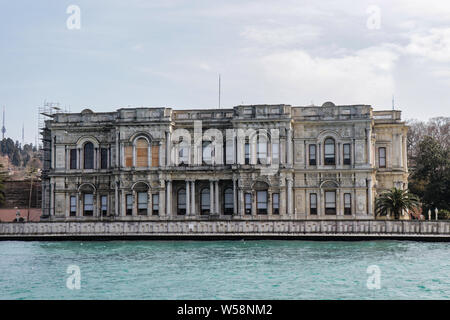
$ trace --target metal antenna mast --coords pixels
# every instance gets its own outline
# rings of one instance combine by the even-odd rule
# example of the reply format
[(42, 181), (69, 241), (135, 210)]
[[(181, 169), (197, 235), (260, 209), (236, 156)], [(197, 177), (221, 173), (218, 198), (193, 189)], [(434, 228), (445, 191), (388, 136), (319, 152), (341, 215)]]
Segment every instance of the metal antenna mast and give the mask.
[(394, 100), (394, 94), (392, 97), (392, 110), (394, 110), (394, 105), (395, 107)]
[(219, 73), (219, 83), (218, 81), (219, 87), (219, 98), (218, 96), (219, 100), (218, 98), (219, 106), (219, 110), (221, 107), (221, 76)]

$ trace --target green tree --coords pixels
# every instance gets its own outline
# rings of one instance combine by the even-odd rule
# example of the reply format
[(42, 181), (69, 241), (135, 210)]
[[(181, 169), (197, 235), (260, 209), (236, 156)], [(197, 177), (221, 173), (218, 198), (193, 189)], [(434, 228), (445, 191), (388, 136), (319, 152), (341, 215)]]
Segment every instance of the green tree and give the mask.
[(377, 216), (384, 216), (389, 214), (393, 215), (395, 219), (399, 219), (402, 210), (409, 211), (413, 210), (416, 208), (420, 207), (419, 199), (415, 195), (411, 193), (407, 190), (392, 188), (392, 189), (381, 194), (376, 200), (375, 205), (376, 205), (375, 210)]
[(424, 212), (427, 212), (430, 208), (434, 215), (434, 208), (450, 210), (450, 149), (441, 143), (436, 139), (429, 136), (425, 136), (418, 145), (417, 153), (414, 159), (415, 166), (410, 177), (409, 186), (410, 190), (421, 198)]

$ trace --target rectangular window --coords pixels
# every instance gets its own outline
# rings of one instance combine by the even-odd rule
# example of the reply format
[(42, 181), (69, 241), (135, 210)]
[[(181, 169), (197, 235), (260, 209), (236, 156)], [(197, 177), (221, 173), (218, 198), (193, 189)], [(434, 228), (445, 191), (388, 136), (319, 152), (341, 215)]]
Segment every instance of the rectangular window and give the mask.
[(204, 141), (202, 145), (202, 159), (204, 164), (207, 165), (211, 165), (212, 163), (212, 143), (209, 141)]
[(257, 214), (267, 214), (267, 201), (268, 203), (267, 195), (267, 191), (257, 191)]
[(382, 168), (386, 168), (386, 148), (384, 147), (380, 147), (379, 150), (379, 167)]
[(129, 195), (126, 195), (126, 214), (127, 216), (131, 216), (133, 212), (133, 196), (131, 194), (127, 194)]
[(326, 191), (325, 194), (325, 214), (330, 215), (335, 215), (336, 213), (336, 195), (335, 191)]
[(180, 145), (179, 148), (179, 161), (180, 165), (181, 163), (188, 164), (188, 146), (184, 145)]
[(351, 149), (350, 144), (343, 144), (343, 164), (346, 165), (350, 165), (351, 163)]
[(147, 215), (148, 209), (148, 193), (146, 192), (139, 192), (138, 195), (138, 214), (141, 215)]
[(324, 145), (324, 161), (325, 165), (335, 165), (335, 143), (333, 139), (329, 138), (325, 140)]
[(233, 190), (231, 189), (226, 189), (224, 195), (224, 214), (227, 215), (232, 215), (233, 213), (234, 205), (233, 194)]
[(70, 169), (74, 170), (77, 169), (77, 149), (71, 149), (70, 152)]
[(245, 214), (250, 215), (252, 214), (252, 197), (250, 193), (245, 193)]
[(262, 138), (259, 139), (257, 146), (257, 155), (258, 163), (261, 164), (267, 164), (267, 143), (266, 139)]
[(107, 169), (108, 167), (108, 149), (104, 148), (101, 148), (101, 169)]
[(151, 154), (152, 158), (151, 161), (152, 167), (158, 167), (159, 165), (159, 146), (157, 145), (153, 145), (151, 148)]
[(250, 164), (250, 146), (249, 142), (246, 142), (244, 146), (245, 150), (245, 164)]
[(279, 214), (279, 195), (278, 193), (274, 193), (273, 195), (272, 193), (272, 214), (277, 215)]
[(311, 193), (310, 196), (310, 214), (313, 215), (317, 215), (317, 194), (315, 193)]
[(101, 212), (103, 216), (106, 216), (107, 215), (108, 205), (108, 197), (106, 195), (102, 195), (104, 196), (101, 196)]
[(225, 154), (226, 164), (234, 164), (234, 139), (227, 139), (226, 141), (225, 150)]
[(351, 194), (349, 193), (345, 193), (344, 196), (344, 214), (346, 215), (350, 215), (352, 214), (351, 205)]
[(70, 216), (76, 216), (77, 209), (76, 196), (71, 196), (70, 199)]
[(202, 215), (206, 215), (210, 213), (210, 189), (206, 188), (201, 191), (201, 213)]
[(272, 146), (272, 163), (275, 164), (279, 164), (280, 160), (279, 162), (279, 144), (277, 143), (273, 143)]
[(152, 197), (152, 214), (154, 215), (158, 215), (159, 213), (159, 195), (157, 194), (153, 194)]
[(316, 146), (315, 144), (311, 144), (310, 146), (309, 144), (309, 165), (316, 165)]
[(84, 194), (84, 216), (93, 216), (94, 204), (93, 198), (93, 194)]
[(126, 146), (125, 149), (125, 167), (130, 168), (133, 166), (133, 147), (131, 146)]

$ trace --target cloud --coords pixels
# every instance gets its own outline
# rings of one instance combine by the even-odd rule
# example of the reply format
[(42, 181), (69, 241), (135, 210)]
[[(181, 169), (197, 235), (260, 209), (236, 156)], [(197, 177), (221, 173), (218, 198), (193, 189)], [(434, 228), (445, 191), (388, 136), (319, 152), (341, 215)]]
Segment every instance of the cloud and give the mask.
[(395, 49), (388, 46), (367, 48), (348, 55), (337, 57), (322, 57), (312, 56), (304, 50), (294, 50), (270, 54), (260, 59), (260, 64), (264, 71), (266, 80), (275, 88), (283, 88), (283, 94), (292, 101), (296, 101), (300, 95), (310, 97), (329, 97), (329, 99), (338, 103), (376, 103), (385, 99), (380, 100), (380, 95), (389, 96), (394, 92), (395, 86), (393, 72), (395, 63), (399, 56)]
[(265, 26), (248, 26), (241, 32), (241, 36), (250, 41), (267, 46), (285, 46), (298, 44), (302, 44), (316, 40), (320, 37), (321, 32), (319, 28), (311, 25), (297, 25), (295, 26), (273, 26), (269, 27)]
[(438, 62), (450, 62), (450, 28), (434, 28), (425, 33), (415, 34), (411, 35), (409, 44), (406, 46), (405, 51), (406, 53), (419, 56)]

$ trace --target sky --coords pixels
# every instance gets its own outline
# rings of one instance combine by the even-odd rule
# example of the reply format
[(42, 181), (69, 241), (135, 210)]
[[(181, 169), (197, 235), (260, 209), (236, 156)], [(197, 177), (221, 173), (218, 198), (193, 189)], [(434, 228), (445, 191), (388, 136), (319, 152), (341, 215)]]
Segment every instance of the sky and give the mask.
[(124, 107), (171, 107), (177, 109), (205, 109), (218, 107), (218, 76), (221, 75), (221, 107), (228, 108), (242, 104), (287, 104), (295, 106), (320, 105), (329, 100), (337, 104), (370, 104), (376, 110), (392, 109), (393, 96), (395, 108), (402, 110), (403, 119), (427, 119), (438, 116), (450, 116), (450, 1), (425, 0), (368, 1), (216, 0), (126, 0), (38, 0), (0, 0), (0, 107), (6, 106), (6, 136), (21, 141), (22, 125), (25, 125), (25, 143), (34, 142), (37, 136), (37, 108), (47, 102), (58, 102), (73, 113), (88, 108), (100, 112), (112, 111)]

